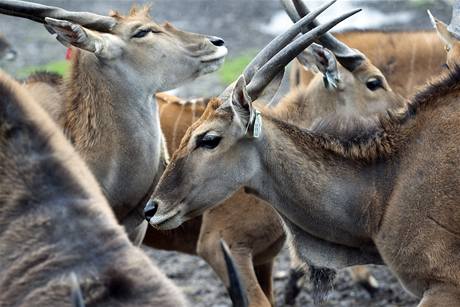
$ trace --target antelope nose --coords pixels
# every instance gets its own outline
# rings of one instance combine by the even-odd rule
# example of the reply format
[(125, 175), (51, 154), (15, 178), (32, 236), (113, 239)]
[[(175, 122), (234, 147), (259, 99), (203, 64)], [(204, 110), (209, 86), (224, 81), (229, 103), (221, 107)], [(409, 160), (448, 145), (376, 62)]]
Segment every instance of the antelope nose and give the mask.
[(221, 38), (220, 37), (210, 36), (209, 39), (212, 44), (218, 47), (224, 46), (225, 45), (225, 41)]
[(144, 209), (144, 216), (147, 221), (150, 222), (150, 221), (153, 217), (155, 214), (158, 208), (158, 202), (155, 201), (151, 199), (152, 200), (149, 200)]

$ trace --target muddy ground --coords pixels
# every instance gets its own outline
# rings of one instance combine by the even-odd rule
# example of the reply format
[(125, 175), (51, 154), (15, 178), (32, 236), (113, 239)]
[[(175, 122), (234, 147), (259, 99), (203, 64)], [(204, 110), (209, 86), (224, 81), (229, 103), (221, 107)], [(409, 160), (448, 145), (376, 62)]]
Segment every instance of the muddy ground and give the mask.
[[(153, 7), (153, 15), (158, 21), (170, 20), (177, 26), (192, 31), (221, 36), (225, 39), (229, 48), (229, 57), (235, 57), (248, 51), (259, 49), (277, 33), (282, 30), (286, 22), (278, 0), (156, 0)], [(206, 263), (200, 258), (177, 253), (145, 249), (156, 263), (186, 294), (192, 306), (200, 307), (211, 306), (230, 306), (230, 302), (220, 281)], [(403, 29), (428, 28), (429, 24), (425, 11), (427, 7), (443, 20), (448, 21), (450, 17), (450, 8), (442, 1), (418, 1), (414, 4), (407, 1), (339, 1), (338, 6), (331, 14), (337, 14), (344, 9), (355, 7), (364, 7), (363, 16), (348, 23), (348, 28), (370, 28)], [(10, 17), (0, 16), (0, 31), (6, 34), (12, 43), (20, 53), (16, 62), (2, 67), (14, 75), (23, 67), (31, 65), (39, 65), (64, 58), (65, 49), (48, 34), (43, 27), (32, 22)], [(372, 270), (381, 287), (373, 298), (366, 291), (351, 281), (349, 273), (345, 271), (340, 273), (334, 284), (334, 288), (324, 306), (415, 306), (418, 301), (404, 292), (394, 276), (384, 267), (375, 266)], [(87, 10), (105, 14), (112, 8), (125, 12), (133, 1), (109, 1), (97, 0), (59, 1), (41, 0), (42, 3), (60, 6), (70, 9)], [(218, 93), (224, 86), (215, 75), (210, 75), (178, 90), (179, 94), (184, 97), (213, 95)], [(289, 267), (289, 257), (286, 248), (277, 259), (274, 273), (277, 305), (283, 306), (283, 290)], [(298, 306), (314, 306), (311, 295), (312, 291), (307, 281), (298, 299)], [(135, 1), (141, 4), (146, 1)]]

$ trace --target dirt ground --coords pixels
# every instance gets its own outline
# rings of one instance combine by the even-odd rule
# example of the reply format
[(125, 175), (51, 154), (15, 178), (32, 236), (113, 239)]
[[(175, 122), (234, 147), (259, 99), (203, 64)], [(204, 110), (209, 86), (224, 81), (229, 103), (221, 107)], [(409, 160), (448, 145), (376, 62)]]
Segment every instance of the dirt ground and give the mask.
[[(201, 258), (172, 252), (161, 251), (145, 248), (145, 249), (163, 271), (183, 290), (192, 306), (201, 307), (218, 307), (231, 306), (231, 302), (227, 295), (224, 287), (212, 269)], [(333, 289), (329, 294), (326, 302), (320, 306), (331, 307), (335, 306), (348, 307), (409, 307), (417, 305), (418, 299), (412, 297), (404, 291), (396, 279), (385, 266), (370, 266), (373, 275), (378, 281), (380, 287), (374, 297), (370, 296), (366, 290), (352, 281), (349, 272), (345, 270), (339, 273), (334, 283)], [(287, 281), (287, 276), (289, 268), (289, 255), (286, 247), (277, 258), (274, 271), (275, 281), (275, 290), (277, 306), (284, 306), (284, 287)], [(306, 280), (295, 306), (313, 307), (312, 288)]]
[[(247, 51), (259, 49), (279, 31), (281, 8), (278, 0), (157, 0), (153, 7), (153, 16), (159, 21), (170, 20), (177, 26), (187, 30), (221, 36), (225, 39), (229, 48), (229, 56), (234, 57)], [(200, 307), (211, 306), (230, 306), (230, 301), (220, 281), (208, 265), (200, 258), (177, 253), (145, 249), (158, 265), (186, 294), (192, 306)], [(15, 74), (23, 67), (30, 65), (38, 65), (64, 58), (65, 48), (58, 43), (47, 33), (43, 27), (32, 22), (10, 17), (0, 16), (0, 31), (5, 34), (20, 53), (17, 61), (5, 67), (6, 71)], [(370, 297), (366, 291), (352, 282), (349, 274), (346, 270), (340, 273), (324, 306), (415, 306), (418, 300), (409, 296), (401, 287), (396, 279), (387, 268), (374, 266), (371, 270), (380, 284), (380, 289), (374, 297)], [(414, 6), (405, 1), (340, 1), (348, 7), (362, 6), (373, 10), (372, 20), (377, 20), (387, 28), (409, 29), (430, 27), (425, 12), (426, 6), (420, 5)], [(63, 1), (42, 0), (38, 2), (69, 8), (105, 13), (114, 7), (124, 13), (133, 2), (119, 0), (113, 1), (97, 0)], [(224, 85), (220, 84), (215, 75), (209, 75), (183, 88), (178, 92), (182, 97), (199, 96), (206, 96), (218, 93)], [(283, 289), (286, 282), (289, 268), (289, 256), (286, 248), (278, 258), (274, 269), (277, 306), (283, 306)], [(429, 8), (443, 20), (448, 21), (450, 17), (450, 9), (442, 1), (435, 1)], [(306, 282), (299, 297), (297, 306), (313, 306), (311, 286)], [(380, 28), (379, 24), (373, 24), (364, 18), (362, 22), (375, 28)], [(361, 28), (357, 21), (350, 26)], [(135, 1), (140, 5), (146, 1)], [(409, 15), (399, 14), (407, 11)]]

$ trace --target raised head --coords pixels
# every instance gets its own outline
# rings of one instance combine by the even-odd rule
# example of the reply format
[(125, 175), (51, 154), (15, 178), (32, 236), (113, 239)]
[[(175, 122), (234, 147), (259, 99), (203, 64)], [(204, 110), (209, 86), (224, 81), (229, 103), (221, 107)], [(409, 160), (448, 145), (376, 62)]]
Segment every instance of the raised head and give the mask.
[(185, 221), (203, 213), (206, 209), (221, 202), (247, 183), (253, 177), (258, 165), (258, 159), (255, 145), (263, 136), (261, 114), (254, 106), (258, 99), (266, 99), (265, 92), (274, 93), (269, 87), (277, 87), (280, 74), (286, 65), (317, 38), (338, 23), (359, 11), (357, 10), (339, 17), (306, 33), (290, 43), (295, 36), (301, 32), (302, 28), (333, 3), (329, 3), (316, 11), (307, 15), (285, 32), (276, 38), (255, 57), (235, 83), (228, 87), (219, 97), (209, 102), (207, 107), (201, 118), (190, 127), (162, 177), (151, 200), (144, 209), (146, 217), (152, 225), (161, 229), (168, 229), (177, 227)]
[(459, 64), (460, 54), (460, 1), (455, 1), (452, 11), (452, 16), (450, 24), (448, 25), (433, 16), (429, 10), (427, 12), (430, 18), (431, 22), (433, 26), (436, 30), (439, 37), (444, 44), (447, 55), (447, 60), (446, 62), (449, 67), (453, 67)]
[[(393, 92), (382, 72), (363, 54), (357, 50), (349, 47), (331, 34), (327, 33), (316, 41), (322, 45), (314, 44), (296, 57), (300, 64), (297, 69), (307, 70), (316, 75), (309, 84), (308, 95), (312, 101), (320, 101), (330, 105), (324, 106), (328, 111), (337, 111), (343, 114), (349, 112), (366, 116), (384, 111), (389, 107), (395, 107), (400, 105), (402, 98)], [(294, 23), (301, 17), (310, 12), (302, 0), (282, 0), (282, 4)], [(312, 116), (320, 115), (313, 112)]]
[(13, 48), (6, 38), (0, 32), (0, 61), (6, 60), (7, 61), (13, 61), (15, 60), (17, 56), (17, 52)]
[(148, 7), (134, 8), (125, 16), (113, 11), (108, 17), (85, 12), (73, 12), (58, 8), (23, 1), (3, 0), (0, 4), (0, 13), (22, 17), (38, 22), (43, 23), (50, 33), (55, 34), (58, 41), (67, 46), (72, 46), (80, 49), (86, 56), (90, 56), (100, 67), (109, 67), (113, 70), (113, 74), (121, 74), (130, 78), (144, 90), (167, 90), (177, 86), (200, 75), (214, 71), (222, 64), (227, 52), (224, 42), (221, 38), (182, 31), (167, 23), (160, 25), (151, 19)]

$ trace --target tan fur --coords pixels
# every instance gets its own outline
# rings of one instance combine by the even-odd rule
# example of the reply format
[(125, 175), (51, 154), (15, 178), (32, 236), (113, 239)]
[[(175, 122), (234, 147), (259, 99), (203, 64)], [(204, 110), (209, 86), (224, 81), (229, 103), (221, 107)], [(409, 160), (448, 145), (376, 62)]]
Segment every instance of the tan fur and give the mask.
[(23, 84), (24, 87), (28, 92), (33, 94), (34, 100), (40, 104), (41, 106), (50, 116), (56, 123), (61, 124), (63, 119), (63, 107), (64, 103), (63, 85), (63, 81), (61, 76), (56, 74), (45, 72), (36, 72), (28, 77)]
[(185, 306), (185, 301), (179, 290), (156, 268), (142, 251), (131, 244), (123, 229), (118, 224), (94, 177), (53, 121), (19, 85), (4, 74), (0, 73), (0, 254), (0, 306), (73, 306), (71, 295), (73, 284), (71, 276), (74, 274), (87, 306)]

